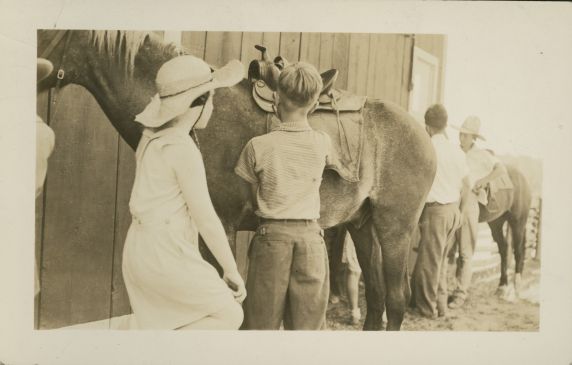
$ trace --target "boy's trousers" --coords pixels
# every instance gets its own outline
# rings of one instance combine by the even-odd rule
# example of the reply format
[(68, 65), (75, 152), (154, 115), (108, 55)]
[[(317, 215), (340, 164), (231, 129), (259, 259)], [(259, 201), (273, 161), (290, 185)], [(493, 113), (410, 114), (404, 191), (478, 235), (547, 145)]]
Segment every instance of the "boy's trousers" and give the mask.
[(275, 330), (279, 329), (282, 321), (286, 330), (316, 330), (324, 328), (329, 292), (329, 273), (327, 252), (321, 228), (314, 220), (263, 220), (254, 237), (249, 250), (249, 267), (246, 285), (247, 297), (244, 307), (245, 313), (244, 329), (262, 329)]

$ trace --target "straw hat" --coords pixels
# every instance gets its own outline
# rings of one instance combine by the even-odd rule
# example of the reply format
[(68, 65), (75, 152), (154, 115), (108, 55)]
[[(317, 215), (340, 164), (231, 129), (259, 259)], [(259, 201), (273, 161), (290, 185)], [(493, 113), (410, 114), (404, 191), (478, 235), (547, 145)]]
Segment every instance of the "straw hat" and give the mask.
[(453, 128), (459, 130), (461, 134), (462, 133), (473, 135), (482, 140), (486, 140), (485, 139), (480, 133), (480, 129), (481, 123), (480, 119), (476, 116), (470, 116), (465, 119), (465, 120), (461, 126), (462, 127), (452, 126)]
[(49, 60), (42, 58), (37, 58), (37, 81), (38, 83), (50, 75), (53, 70), (53, 66), (51, 62)]
[(244, 71), (243, 65), (237, 60), (232, 60), (221, 68), (212, 72), (208, 64), (201, 59), (188, 55), (173, 58), (162, 65), (158, 72), (156, 79), (156, 85), (158, 92), (141, 113), (136, 116), (135, 120), (148, 127), (158, 127), (178, 116), (186, 113), (194, 100), (207, 92), (217, 88), (233, 86), (242, 80)]

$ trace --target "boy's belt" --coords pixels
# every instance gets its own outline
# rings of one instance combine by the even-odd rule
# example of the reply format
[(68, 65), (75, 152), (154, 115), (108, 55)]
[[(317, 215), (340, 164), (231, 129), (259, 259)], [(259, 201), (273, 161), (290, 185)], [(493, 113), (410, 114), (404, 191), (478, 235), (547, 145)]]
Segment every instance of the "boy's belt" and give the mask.
[(259, 218), (259, 222), (260, 224), (271, 223), (293, 223), (291, 224), (300, 223), (317, 223), (317, 219), (277, 219), (263, 218)]

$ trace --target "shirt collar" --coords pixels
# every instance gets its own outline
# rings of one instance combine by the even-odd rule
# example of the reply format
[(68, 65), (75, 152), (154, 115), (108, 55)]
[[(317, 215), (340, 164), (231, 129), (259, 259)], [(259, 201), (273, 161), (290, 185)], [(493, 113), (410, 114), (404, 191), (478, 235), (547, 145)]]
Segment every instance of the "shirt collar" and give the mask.
[(434, 140), (448, 140), (448, 136), (444, 133), (437, 133), (430, 137)]
[(311, 131), (312, 129), (308, 123), (307, 121), (286, 122), (286, 123), (281, 122), (273, 119), (272, 124), (271, 131), (291, 131), (295, 132), (304, 131)]

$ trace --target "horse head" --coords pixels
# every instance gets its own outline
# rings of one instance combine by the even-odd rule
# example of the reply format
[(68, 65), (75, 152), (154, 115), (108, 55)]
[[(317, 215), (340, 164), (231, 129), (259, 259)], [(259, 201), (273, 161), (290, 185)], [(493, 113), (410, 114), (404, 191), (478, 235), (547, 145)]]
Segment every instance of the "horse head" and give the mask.
[(38, 30), (38, 56), (49, 59), (54, 64), (55, 72), (37, 86), (39, 90), (56, 87), (56, 93), (59, 88), (71, 83), (83, 86), (94, 96), (114, 126), (129, 145), (135, 149), (141, 134), (141, 126), (133, 122), (135, 115), (142, 110), (156, 91), (154, 80), (161, 65), (168, 60), (184, 52), (172, 44), (166, 44), (155, 34), (151, 32), (64, 30)]

